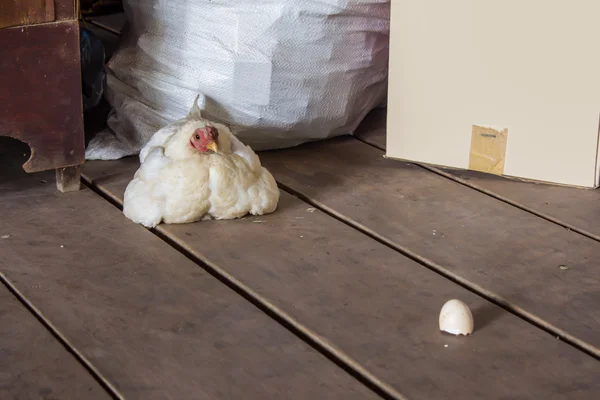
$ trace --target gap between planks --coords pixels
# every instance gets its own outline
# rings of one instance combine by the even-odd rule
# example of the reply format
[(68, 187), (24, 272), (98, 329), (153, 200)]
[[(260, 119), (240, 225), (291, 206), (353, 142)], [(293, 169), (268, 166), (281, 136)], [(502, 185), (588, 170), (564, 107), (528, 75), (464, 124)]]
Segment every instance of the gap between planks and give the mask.
[[(579, 350), (600, 361), (600, 352), (592, 345), (585, 342), (555, 326), (511, 303), (480, 286), (470, 282), (459, 275), (451, 272), (442, 266), (394, 242), (320, 202), (309, 197), (278, 181), (278, 186), (283, 190), (325, 213), (331, 217), (360, 232), (434, 272), (505, 310)], [(409, 162), (414, 165), (473, 190), (477, 191), (534, 215), (540, 217), (539, 213), (516, 205), (508, 200), (504, 200), (497, 195), (480, 188), (471, 185), (436, 168), (417, 163)], [(541, 217), (549, 222), (566, 228), (566, 229), (598, 241), (594, 235), (583, 234), (576, 229), (565, 226), (565, 224)], [(377, 145), (351, 135), (356, 140), (366, 145), (385, 151)]]
[[(249, 287), (221, 268), (204, 258), (195, 255), (181, 243), (164, 232), (159, 225), (155, 228), (147, 229), (174, 249), (182, 254), (253, 305), (311, 347), (382, 398), (388, 400), (409, 400), (390, 385), (381, 380), (355, 360), (340, 350), (329, 344), (317, 334), (299, 322), (284, 311), (257, 293)], [(99, 196), (120, 210), (122, 210), (122, 205), (119, 199), (96, 185), (82, 174), (82, 183)]]
[(116, 400), (125, 400), (123, 396), (97, 369), (82, 353), (78, 351), (58, 329), (42, 313), (16, 286), (12, 284), (8, 278), (0, 271), (0, 284), (3, 284), (15, 297), (42, 325), (75, 359), (93, 378), (107, 393), (111, 397)]
[(281, 189), (330, 216), (356, 230), (412, 260), (482, 298), (553, 336), (594, 358), (600, 360), (600, 353), (591, 345), (560, 329), (538, 317), (509, 302), (478, 285), (472, 283), (456, 274), (449, 272), (442, 266), (403, 247), (398, 245), (390, 240), (366, 227), (341, 214), (327, 206), (304, 195), (285, 185), (278, 183), (278, 185)]
[[(415, 165), (430, 172), (473, 190), (488, 196), (540, 218), (554, 224), (598, 242), (600, 242), (600, 236), (560, 220), (550, 215), (533, 209), (525, 205), (489, 190), (478, 186), (458, 177), (446, 172), (440, 168), (430, 165), (415, 162), (405, 161), (407, 163)], [(385, 148), (357, 136), (351, 135), (357, 140), (365, 144), (385, 152)]]

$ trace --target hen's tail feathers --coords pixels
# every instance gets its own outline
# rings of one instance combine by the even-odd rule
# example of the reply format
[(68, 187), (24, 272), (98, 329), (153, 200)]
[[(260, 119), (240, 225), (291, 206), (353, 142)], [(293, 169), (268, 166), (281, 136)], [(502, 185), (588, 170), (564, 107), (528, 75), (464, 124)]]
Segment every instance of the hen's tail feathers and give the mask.
[(252, 171), (258, 172), (261, 167), (261, 163), (259, 158), (257, 154), (248, 146), (244, 144), (232, 133), (230, 140), (231, 144), (231, 152), (243, 158), (246, 162)]
[(199, 95), (197, 95), (187, 117), (189, 118), (196, 119), (201, 119), (202, 117), (201, 111), (198, 105)]

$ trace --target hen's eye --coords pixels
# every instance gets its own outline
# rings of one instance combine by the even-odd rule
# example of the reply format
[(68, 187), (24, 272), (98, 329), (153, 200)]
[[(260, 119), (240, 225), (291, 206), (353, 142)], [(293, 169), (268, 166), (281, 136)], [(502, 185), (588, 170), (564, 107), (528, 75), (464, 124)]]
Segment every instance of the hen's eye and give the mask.
[(201, 137), (197, 134), (196, 133), (195, 137), (198, 141), (200, 138)]

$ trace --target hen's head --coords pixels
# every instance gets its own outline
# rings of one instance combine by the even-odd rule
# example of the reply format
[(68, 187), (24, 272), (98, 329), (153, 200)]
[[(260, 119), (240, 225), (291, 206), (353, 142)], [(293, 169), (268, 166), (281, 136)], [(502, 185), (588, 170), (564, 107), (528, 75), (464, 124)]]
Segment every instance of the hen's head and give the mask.
[(190, 157), (202, 156), (209, 156), (217, 154), (222, 156), (231, 154), (231, 142), (230, 138), (233, 134), (225, 125), (198, 117), (188, 117), (172, 124), (167, 128), (167, 132), (173, 132), (166, 141), (164, 147), (164, 154), (171, 159), (186, 159)]
[(218, 150), (217, 140), (219, 135), (217, 128), (210, 126), (205, 126), (205, 127), (196, 129), (191, 136), (190, 141), (190, 146), (195, 150), (204, 153), (208, 152), (210, 150), (216, 153)]

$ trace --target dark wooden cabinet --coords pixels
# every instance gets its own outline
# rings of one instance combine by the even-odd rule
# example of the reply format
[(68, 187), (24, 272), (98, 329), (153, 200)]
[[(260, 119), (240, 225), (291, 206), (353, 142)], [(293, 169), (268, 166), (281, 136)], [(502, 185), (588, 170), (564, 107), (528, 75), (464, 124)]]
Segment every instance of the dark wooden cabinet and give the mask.
[(22, 167), (28, 172), (55, 169), (58, 189), (64, 192), (79, 189), (79, 166), (84, 162), (85, 153), (79, 48), (78, 0), (0, 0), (0, 136), (9, 136), (27, 143), (31, 149), (31, 157)]

